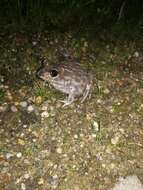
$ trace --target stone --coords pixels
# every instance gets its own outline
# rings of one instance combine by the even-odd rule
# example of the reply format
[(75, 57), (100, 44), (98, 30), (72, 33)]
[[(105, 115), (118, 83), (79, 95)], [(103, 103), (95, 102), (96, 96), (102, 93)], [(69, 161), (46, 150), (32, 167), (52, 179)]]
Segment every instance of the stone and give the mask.
[(20, 152), (19, 152), (16, 154), (17, 158), (21, 158), (22, 157), (22, 153)]
[(12, 112), (17, 112), (19, 110), (15, 107), (17, 106), (11, 106), (11, 108), (10, 108)]
[(27, 107), (28, 103), (26, 101), (22, 101), (21, 103), (20, 101), (20, 106), (24, 108)]
[(26, 187), (24, 183), (21, 183), (21, 190), (26, 190)]
[(27, 109), (28, 112), (32, 112), (34, 109), (35, 108), (31, 105), (29, 105)]
[(62, 147), (61, 149), (60, 147), (56, 149), (56, 152), (60, 154), (62, 153)]
[(119, 180), (112, 189), (109, 190), (143, 190), (143, 185), (139, 179), (136, 175), (129, 175), (131, 176), (127, 176), (124, 180), (124, 178), (119, 178)]

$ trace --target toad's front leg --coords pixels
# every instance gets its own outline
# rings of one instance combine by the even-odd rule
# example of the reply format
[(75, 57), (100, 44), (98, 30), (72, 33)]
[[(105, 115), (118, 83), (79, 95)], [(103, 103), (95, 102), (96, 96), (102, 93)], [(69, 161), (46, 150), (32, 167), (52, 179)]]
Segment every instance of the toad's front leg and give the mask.
[(69, 105), (73, 103), (75, 99), (74, 95), (73, 94), (69, 94), (68, 98), (65, 100), (61, 100), (59, 101), (64, 103), (62, 107), (68, 106)]

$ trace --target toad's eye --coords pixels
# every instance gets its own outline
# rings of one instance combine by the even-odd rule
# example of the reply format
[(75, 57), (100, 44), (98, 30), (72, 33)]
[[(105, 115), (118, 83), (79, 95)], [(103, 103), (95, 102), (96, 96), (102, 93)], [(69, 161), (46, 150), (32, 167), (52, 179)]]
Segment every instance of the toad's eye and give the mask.
[(56, 77), (58, 75), (58, 71), (54, 69), (50, 70), (50, 73), (51, 77)]

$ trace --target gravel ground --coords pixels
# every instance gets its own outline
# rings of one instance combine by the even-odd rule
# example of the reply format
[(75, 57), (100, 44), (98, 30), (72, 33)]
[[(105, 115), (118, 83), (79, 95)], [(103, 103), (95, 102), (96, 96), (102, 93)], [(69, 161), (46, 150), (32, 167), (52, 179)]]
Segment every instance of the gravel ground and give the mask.
[[(43, 34), (34, 34), (31, 36), (16, 33), (8, 36), (1, 34), (0, 39), (1, 44), (0, 67), (0, 152), (0, 190), (47, 190), (51, 189), (64, 190), (105, 190), (113, 187), (116, 180), (120, 177), (125, 177), (131, 174), (136, 175), (143, 183), (143, 61), (143, 55), (142, 48), (139, 42), (113, 41), (96, 40), (91, 41), (83, 37), (76, 39), (69, 33), (64, 36), (52, 37), (47, 33)], [(94, 84), (91, 99), (82, 104), (79, 100), (64, 109), (58, 100), (65, 97), (64, 95), (35, 78), (35, 72), (39, 66), (39, 56), (45, 56), (50, 61), (58, 61), (63, 58), (58, 57), (57, 51), (63, 47), (76, 59), (93, 71), (98, 81), (98, 87)]]

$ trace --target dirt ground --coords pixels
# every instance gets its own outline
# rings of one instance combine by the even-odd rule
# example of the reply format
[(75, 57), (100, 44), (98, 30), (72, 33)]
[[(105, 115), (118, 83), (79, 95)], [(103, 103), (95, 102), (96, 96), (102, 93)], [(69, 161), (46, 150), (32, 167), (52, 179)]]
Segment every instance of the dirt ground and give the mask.
[[(142, 43), (132, 41), (106, 40), (102, 38), (92, 40), (85, 37), (76, 38), (68, 33), (64, 35), (52, 35), (48, 33), (40, 34), (31, 34), (16, 33), (12, 34), (1, 34), (0, 37), (0, 136), (0, 190), (47, 190), (51, 189), (64, 190), (107, 190), (112, 187), (117, 179), (135, 173), (143, 183), (143, 58)], [(79, 60), (81, 64), (91, 70), (98, 82), (98, 89), (95, 82), (93, 86), (92, 98), (82, 104), (79, 99), (71, 105), (64, 108), (58, 100), (63, 99), (67, 96), (62, 94), (36, 78), (35, 74), (40, 65), (40, 57), (46, 57), (51, 63), (60, 62), (62, 58), (58, 55), (58, 51), (62, 46), (74, 59)]]

